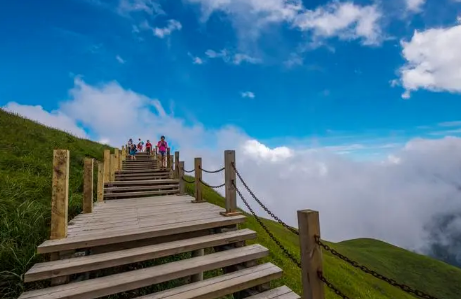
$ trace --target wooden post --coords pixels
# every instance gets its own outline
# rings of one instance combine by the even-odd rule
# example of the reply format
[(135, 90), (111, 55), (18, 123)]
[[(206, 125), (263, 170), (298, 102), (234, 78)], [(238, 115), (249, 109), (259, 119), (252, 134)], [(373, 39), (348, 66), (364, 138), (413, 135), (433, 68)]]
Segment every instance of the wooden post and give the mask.
[[(68, 202), (69, 180), (69, 176), (70, 154), (68, 150), (53, 150), (53, 162), (52, 185), (51, 222), (50, 239), (53, 240), (66, 238), (68, 229)], [(68, 258), (69, 252), (55, 252), (50, 254), (50, 261), (54, 261), (63, 258)], [(68, 275), (51, 279), (51, 285), (59, 285), (68, 282), (69, 278)]]
[(104, 182), (109, 182), (110, 180), (110, 150), (104, 150)]
[(157, 160), (158, 158), (158, 153), (157, 155), (158, 151), (158, 147), (156, 144), (155, 148), (154, 159)]
[(239, 215), (243, 213), (237, 211), (236, 196), (236, 191), (234, 185), (236, 185), (236, 175), (234, 167), (231, 165), (234, 164), (235, 165), (235, 150), (226, 150), (224, 153), (225, 177), (225, 204), (226, 212), (219, 213), (224, 216), (230, 216)]
[(61, 239), (67, 237), (68, 213), (68, 201), (69, 179), (69, 168), (70, 154), (68, 150), (53, 150), (53, 163), (52, 186), (51, 229), (50, 239)]
[(116, 147), (114, 150), (114, 156), (115, 162), (114, 167), (114, 171), (118, 171), (119, 169), (120, 162), (119, 161), (119, 151)]
[(92, 213), (93, 211), (93, 159), (91, 158), (85, 158), (84, 161), (84, 176), (83, 181), (84, 179), (83, 189), (84, 187), (83, 194), (83, 213)]
[(175, 151), (174, 160), (174, 178), (178, 179), (179, 177), (179, 151)]
[(324, 299), (324, 286), (322, 281), (318, 277), (317, 271), (322, 272), (323, 269), (322, 264), (322, 254), (320, 246), (316, 243), (315, 236), (320, 236), (319, 212), (311, 210), (299, 210), (297, 213), (298, 219), (299, 237), (302, 271), (301, 269), (303, 292), (302, 299)]
[(170, 149), (168, 146), (166, 154), (166, 166), (169, 171), (171, 167), (170, 154)]
[[(125, 146), (122, 146), (122, 150), (121, 161), (125, 161), (126, 159), (127, 151)], [(121, 171), (121, 168), (120, 169)]]
[(98, 173), (97, 192), (97, 201), (99, 202), (103, 202), (104, 194), (104, 163), (102, 162), (98, 162)]
[(178, 177), (179, 181), (179, 195), (184, 195), (185, 193), (185, 183), (183, 179), (184, 175), (184, 161), (180, 161), (179, 164), (179, 170), (178, 168), (179, 173)]
[(110, 180), (111, 182), (115, 181), (115, 154), (110, 154)]
[[(203, 279), (203, 272), (201, 272), (196, 274), (195, 274), (191, 276), (191, 282), (194, 283), (192, 282), (202, 281)], [(204, 249), (197, 249), (199, 250), (192, 251), (191, 256), (194, 257), (203, 256), (204, 254)]]
[(199, 203), (204, 202), (202, 196), (202, 182), (201, 184), (202, 176), (202, 169), (201, 167), (202, 163), (202, 159), (197, 157), (194, 159), (195, 177), (195, 200), (191, 201), (194, 203)]

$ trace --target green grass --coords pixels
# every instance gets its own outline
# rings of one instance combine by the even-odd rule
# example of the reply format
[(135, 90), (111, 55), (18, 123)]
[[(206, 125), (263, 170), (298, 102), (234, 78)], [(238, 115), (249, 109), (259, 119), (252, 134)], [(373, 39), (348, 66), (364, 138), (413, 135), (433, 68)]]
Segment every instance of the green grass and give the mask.
[[(107, 147), (91, 141), (76, 138), (66, 133), (40, 125), (36, 123), (0, 110), (0, 298), (16, 298), (25, 289), (42, 286), (38, 284), (29, 284), (25, 286), (22, 282), (22, 275), (35, 263), (41, 261), (43, 257), (36, 255), (36, 246), (49, 237), (52, 157), (53, 149), (69, 149), (71, 155), (69, 194), (69, 217), (73, 217), (81, 211), (83, 180), (83, 157), (91, 157), (102, 161), (103, 150)], [(416, 254), (377, 240), (367, 239), (360, 239), (336, 243), (327, 243), (340, 252), (370, 268), (408, 285), (429, 293), (440, 299), (456, 299), (461, 293), (461, 270), (430, 258)], [(323, 253), (325, 276), (346, 295), (350, 298), (403, 299), (413, 297), (349, 265), (328, 253)], [(296, 292), (301, 293), (301, 275), (297, 266), (290, 261), (259, 225), (253, 217), (249, 216), (243, 226), (258, 232), (258, 238), (254, 241), (270, 249), (270, 256), (265, 259), (284, 269), (284, 278), (274, 282), (274, 286), (286, 284)], [(269, 220), (262, 220), (287, 249), (299, 259), (298, 238), (277, 223)], [(177, 280), (171, 282), (106, 298), (128, 298), (182, 284), (184, 280)], [(224, 200), (217, 192), (205, 187), (203, 192), (205, 200), (224, 207)], [(146, 263), (139, 263), (120, 270), (124, 271), (187, 257), (186, 254)], [(327, 289), (327, 298), (340, 298)], [(187, 192), (193, 195), (193, 185), (187, 184)], [(210, 277), (218, 273), (210, 270), (205, 276)], [(92, 276), (105, 275), (108, 273), (93, 273)], [(251, 205), (257, 204), (248, 198)]]

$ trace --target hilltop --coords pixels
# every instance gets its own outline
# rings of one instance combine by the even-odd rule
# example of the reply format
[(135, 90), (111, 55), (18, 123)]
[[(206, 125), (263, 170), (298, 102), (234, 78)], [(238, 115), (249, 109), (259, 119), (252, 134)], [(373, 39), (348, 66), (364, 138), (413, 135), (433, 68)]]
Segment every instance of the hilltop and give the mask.
[[(0, 298), (15, 298), (24, 288), (21, 276), (35, 263), (42, 258), (36, 255), (36, 246), (49, 236), (52, 152), (56, 148), (69, 149), (71, 157), (69, 191), (69, 218), (81, 212), (82, 191), (83, 157), (92, 157), (102, 161), (103, 150), (109, 147), (91, 141), (77, 138), (67, 133), (38, 124), (34, 122), (6, 112), (0, 109), (0, 129), (2, 133), (0, 143)], [(431, 258), (414, 253), (378, 240), (368, 239), (357, 239), (336, 243), (326, 243), (336, 250), (378, 272), (400, 282), (429, 293), (441, 299), (457, 299), (461, 291), (461, 269), (449, 265)], [(402, 299), (414, 297), (349, 265), (328, 253), (324, 253), (324, 266), (325, 276), (346, 295), (350, 298)], [(270, 248), (270, 256), (264, 261), (269, 261), (283, 268), (285, 275), (276, 285), (286, 284), (297, 293), (301, 293), (301, 275), (299, 269), (292, 263), (269, 237), (252, 216), (248, 214), (248, 219), (244, 227), (254, 230), (258, 233), (258, 237), (254, 242)], [(289, 251), (299, 258), (298, 238), (274, 221), (263, 219), (264, 223)], [(224, 199), (213, 190), (204, 187), (203, 195), (206, 200), (217, 205), (224, 206)], [(340, 298), (326, 288), (328, 299)], [(187, 192), (193, 195), (193, 185), (187, 185)], [(249, 199), (251, 205), (257, 204)]]

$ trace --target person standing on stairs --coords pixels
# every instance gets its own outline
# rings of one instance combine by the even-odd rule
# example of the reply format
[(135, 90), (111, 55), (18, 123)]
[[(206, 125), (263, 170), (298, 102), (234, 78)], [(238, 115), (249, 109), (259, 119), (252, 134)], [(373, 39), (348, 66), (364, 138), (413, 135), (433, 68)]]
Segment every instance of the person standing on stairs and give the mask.
[(157, 145), (159, 153), (161, 157), (161, 168), (166, 169), (166, 153), (168, 146), (167, 142), (165, 140), (165, 136), (161, 136), (161, 140), (159, 141)]
[(147, 140), (146, 145), (146, 151), (149, 156), (151, 155), (151, 153), (152, 145), (149, 140)]
[(135, 157), (136, 151), (136, 146), (135, 144), (131, 144), (131, 148), (130, 146), (129, 152), (131, 160), (136, 160), (136, 155)]
[(138, 150), (139, 152), (143, 152), (143, 148), (144, 142), (140, 139), (142, 138), (139, 138), (138, 145)]

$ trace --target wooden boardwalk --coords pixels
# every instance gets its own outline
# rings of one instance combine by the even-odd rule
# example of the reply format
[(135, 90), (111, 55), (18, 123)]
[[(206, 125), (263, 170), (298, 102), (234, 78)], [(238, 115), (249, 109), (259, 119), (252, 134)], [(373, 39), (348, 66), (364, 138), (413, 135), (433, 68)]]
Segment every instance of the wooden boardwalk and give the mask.
[[(254, 299), (273, 298), (294, 299), (301, 298), (285, 286), (269, 290), (269, 281), (282, 277), (282, 269), (270, 263), (258, 263), (259, 259), (268, 256), (268, 249), (258, 244), (246, 245), (245, 241), (256, 238), (256, 233), (248, 229), (238, 229), (238, 225), (245, 221), (245, 215), (205, 202), (196, 203), (193, 197), (184, 194), (184, 184), (181, 179), (181, 164), (169, 162), (166, 170), (159, 170), (155, 157), (139, 154), (136, 161), (127, 160), (124, 154), (119, 160), (105, 153), (104, 168), (99, 163), (98, 200), (93, 205), (92, 194), (92, 179), (85, 184), (84, 212), (68, 222), (63, 213), (67, 214), (67, 203), (58, 202), (60, 192), (65, 188), (65, 182), (59, 185), (59, 176), (66, 175), (64, 162), (55, 161), (54, 183), (62, 187), (54, 189), (51, 239), (38, 246), (38, 254), (50, 254), (50, 261), (36, 264), (24, 275), (25, 282), (51, 280), (51, 287), (24, 292), (19, 298), (97, 298), (129, 291), (185, 277), (184, 284), (178, 287), (142, 296), (136, 298), (160, 298), (183, 299), (192, 298), (211, 299), (233, 294), (237, 299), (246, 297)], [(190, 258), (180, 259), (158, 265), (131, 270), (133, 264), (169, 257), (191, 252)], [(222, 269), (222, 275), (203, 280), (203, 272)], [(100, 274), (104, 269), (116, 269), (117, 274)], [(92, 161), (85, 164), (85, 170), (92, 175)]]

